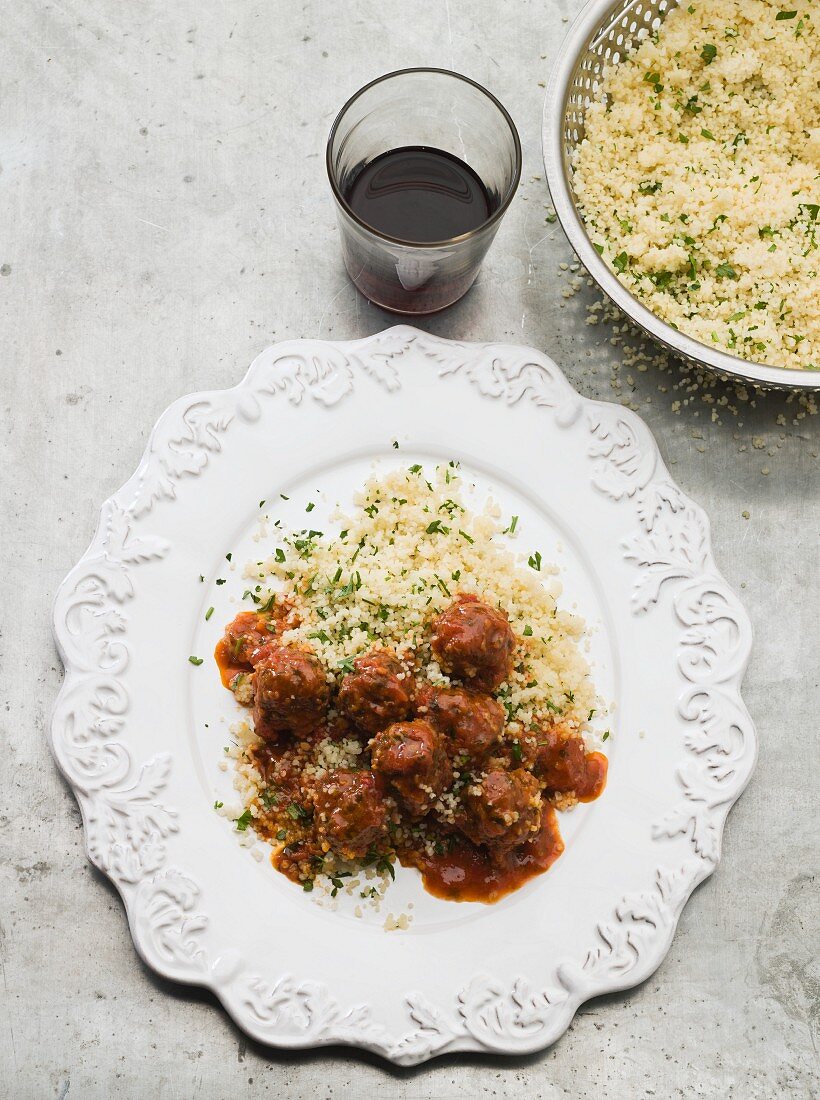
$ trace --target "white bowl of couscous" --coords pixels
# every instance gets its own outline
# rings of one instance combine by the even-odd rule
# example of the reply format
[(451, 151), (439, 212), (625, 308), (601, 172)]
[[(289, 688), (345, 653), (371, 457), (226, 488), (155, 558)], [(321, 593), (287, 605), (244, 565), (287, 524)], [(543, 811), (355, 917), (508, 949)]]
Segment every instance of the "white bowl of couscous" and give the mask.
[(673, 351), (722, 373), (765, 385), (820, 389), (820, 300), (817, 275), (820, 254), (820, 1), (808, 0), (697, 0), (683, 5), (670, 0), (593, 1), (581, 12), (560, 52), (547, 93), (544, 118), (544, 148), (548, 182), (557, 215), (578, 256), (600, 287), (628, 316)]

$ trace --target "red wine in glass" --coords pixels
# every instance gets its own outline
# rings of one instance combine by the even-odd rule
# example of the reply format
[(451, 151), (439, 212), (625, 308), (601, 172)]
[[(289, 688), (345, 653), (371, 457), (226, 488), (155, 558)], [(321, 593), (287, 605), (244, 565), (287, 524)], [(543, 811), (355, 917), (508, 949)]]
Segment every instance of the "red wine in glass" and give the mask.
[(448, 241), (476, 229), (486, 221), (494, 209), (493, 201), (477, 174), (464, 162), (450, 153), (422, 146), (409, 146), (386, 151), (362, 167), (349, 184), (345, 197), (350, 207), (361, 220), (379, 233), (414, 244)]
[(422, 146), (404, 146), (380, 154), (353, 174), (344, 194), (349, 207), (364, 224), (377, 233), (411, 246), (411, 254), (404, 256), (399, 249), (388, 264), (366, 247), (358, 248), (356, 239), (348, 241), (348, 269), (358, 273), (354, 280), (360, 291), (386, 308), (406, 313), (433, 312), (462, 297), (474, 279), (478, 266), (470, 263), (443, 277), (436, 278), (437, 266), (434, 250), (412, 249), (412, 245), (443, 245), (473, 232), (485, 223), (497, 205), (476, 172), (456, 156), (438, 149)]

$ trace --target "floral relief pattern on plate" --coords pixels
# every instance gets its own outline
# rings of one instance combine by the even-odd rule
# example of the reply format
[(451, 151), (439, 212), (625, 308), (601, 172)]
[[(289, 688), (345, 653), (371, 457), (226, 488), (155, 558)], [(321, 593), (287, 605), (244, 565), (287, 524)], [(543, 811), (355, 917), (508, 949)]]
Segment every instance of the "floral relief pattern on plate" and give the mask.
[[(137, 473), (105, 504), (92, 546), (62, 584), (54, 606), (54, 630), (67, 673), (52, 720), (52, 750), (81, 807), (89, 858), (116, 883), (126, 905), (137, 949), (150, 965), (166, 976), (212, 987), (240, 1026), (262, 1042), (298, 1048), (340, 1042), (371, 1049), (400, 1064), (413, 1064), (450, 1049), (522, 1053), (542, 1048), (560, 1036), (583, 1000), (641, 982), (662, 962), (686, 899), (717, 863), (724, 819), (750, 777), (756, 750), (755, 732), (739, 693), (752, 641), (747, 615), (713, 563), (707, 517), (670, 480), (648, 428), (638, 417), (618, 407), (580, 398), (554, 363), (538, 352), (515, 346), (454, 344), (402, 326), (351, 344), (300, 341), (266, 350), (235, 389), (182, 398), (159, 419)], [(586, 954), (551, 960), (553, 978), (546, 985), (520, 974), (470, 976), (446, 1004), (422, 990), (389, 991), (404, 1005), (405, 1028), (388, 1028), (375, 1004), (349, 1003), (311, 974), (258, 973), (237, 944), (213, 941), (206, 885), (168, 859), (168, 841), (184, 839), (185, 814), (174, 801), (170, 780), (178, 750), (144, 754), (139, 729), (135, 728), (129, 674), (136, 656), (129, 639), (129, 607), (174, 548), (149, 522), (158, 503), (183, 506), (185, 484), (218, 463), (224, 439), (237, 423), (252, 429), (263, 417), (267, 401), (284, 401), (294, 410), (309, 401), (329, 411), (353, 399), (365, 379), (387, 396), (411, 389), (421, 364), (432, 367), (442, 387), (458, 380), (507, 407), (532, 406), (545, 434), (554, 428), (578, 438), (586, 465), (580, 473), (601, 497), (601, 508), (628, 509), (634, 525), (617, 550), (634, 571), (629, 604), (633, 618), (665, 615), (673, 630), (678, 693), (674, 703), (682, 733), (674, 768), (679, 796), (646, 830), (654, 869), (640, 889), (616, 893), (601, 913)], [(689, 853), (668, 865), (682, 837)]]

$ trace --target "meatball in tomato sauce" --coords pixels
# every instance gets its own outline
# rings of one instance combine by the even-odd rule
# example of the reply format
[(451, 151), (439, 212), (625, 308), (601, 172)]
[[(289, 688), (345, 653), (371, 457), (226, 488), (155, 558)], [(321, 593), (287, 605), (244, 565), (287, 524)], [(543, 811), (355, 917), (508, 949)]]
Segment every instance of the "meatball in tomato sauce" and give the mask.
[(597, 796), (603, 788), (606, 777), (606, 759), (599, 753), (587, 753), (582, 738), (555, 725), (540, 729), (537, 733), (534, 760), (532, 766), (533, 774), (539, 779), (544, 790), (551, 794), (574, 794), (579, 800), (588, 800)]
[(485, 773), (479, 782), (469, 785), (462, 796), (463, 810), (456, 820), (457, 827), (475, 844), (492, 846), (496, 851), (505, 851), (527, 840), (539, 828), (541, 803), (539, 784), (529, 771), (522, 769), (508, 770), (496, 768)]
[(226, 628), (222, 642), (225, 659), (232, 664), (250, 666), (257, 651), (271, 641), (271, 630), (276, 628), (269, 616), (252, 611), (246, 611), (238, 614)]
[(493, 749), (501, 736), (504, 727), (505, 713), (503, 707), (491, 695), (463, 688), (446, 688), (432, 687), (419, 696), (419, 710), (431, 724), (443, 734), (447, 748), (456, 755), (465, 755), (479, 760)]
[(357, 727), (370, 734), (375, 734), (392, 723), (402, 721), (410, 716), (414, 698), (414, 682), (411, 674), (394, 654), (384, 650), (375, 650), (353, 660), (353, 671), (347, 674), (342, 681), (338, 697), (339, 709), (346, 718)]
[(314, 800), (316, 830), (319, 837), (325, 839), (332, 850), (344, 858), (353, 859), (362, 857), (387, 839), (387, 808), (376, 777), (368, 770), (339, 769), (328, 773), (317, 789)]
[(474, 596), (462, 595), (434, 620), (432, 630), (432, 649), (444, 671), (476, 688), (489, 692), (496, 690), (511, 672), (514, 640), (508, 618), (504, 613), (481, 602)]
[(265, 740), (277, 740), (280, 734), (287, 733), (302, 735), (312, 732), (321, 722), (325, 716), (330, 699), (330, 690), (325, 670), (314, 653), (305, 648), (280, 646), (269, 648), (264, 657), (255, 665), (253, 717), (257, 734)]
[(411, 817), (420, 818), (428, 812), (437, 798), (449, 785), (452, 778), (452, 768), (448, 760), (439, 733), (426, 721), (418, 719), (411, 722), (394, 723), (376, 735), (370, 743), (372, 769), (386, 779)]

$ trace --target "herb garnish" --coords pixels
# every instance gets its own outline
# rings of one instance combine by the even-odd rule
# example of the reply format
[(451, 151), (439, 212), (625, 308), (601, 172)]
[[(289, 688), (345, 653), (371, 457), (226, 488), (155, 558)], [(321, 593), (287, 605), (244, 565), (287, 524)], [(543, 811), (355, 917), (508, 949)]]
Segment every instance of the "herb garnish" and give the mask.
[(715, 268), (716, 274), (719, 278), (728, 278), (732, 280), (737, 280), (739, 277), (734, 268), (729, 263), (721, 263)]

